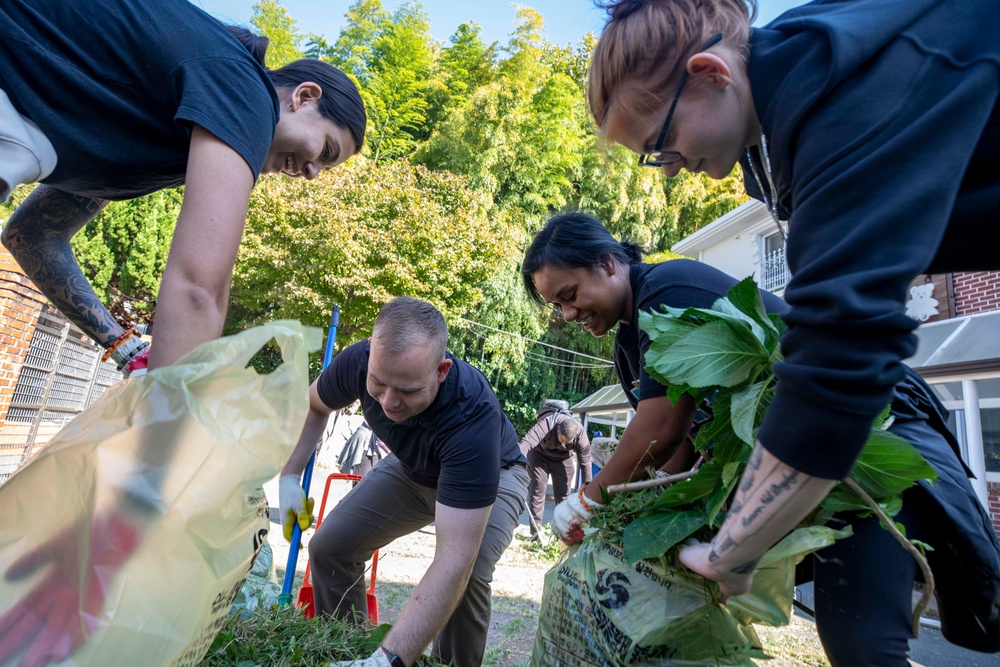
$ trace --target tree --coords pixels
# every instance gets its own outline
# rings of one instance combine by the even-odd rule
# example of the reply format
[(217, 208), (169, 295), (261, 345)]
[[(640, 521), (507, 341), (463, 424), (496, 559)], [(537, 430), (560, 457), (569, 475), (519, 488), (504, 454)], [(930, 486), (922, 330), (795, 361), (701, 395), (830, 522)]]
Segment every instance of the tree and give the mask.
[(385, 10), (380, 0), (357, 0), (345, 14), (346, 22), (333, 46), (328, 48), (325, 56), (333, 64), (351, 75), (363, 85), (367, 83), (373, 58), (374, 43), (381, 31), (382, 27), (389, 19), (389, 15)]
[(294, 318), (313, 325), (325, 325), (331, 305), (338, 304), (342, 307), (341, 342), (345, 344), (368, 336), (379, 308), (394, 296), (409, 295), (432, 301), (447, 317), (466, 310), (482, 299), (482, 286), (504, 258), (512, 255), (509, 233), (488, 219), (489, 199), (470, 190), (464, 178), (394, 161), (378, 166), (363, 157), (358, 157), (310, 182), (266, 177), (258, 186), (251, 201), (247, 227), (233, 282), (234, 317), (246, 325), (279, 318)]
[(305, 56), (299, 48), (302, 38), (298, 32), (295, 21), (289, 16), (287, 9), (275, 0), (259, 0), (253, 6), (253, 14), (250, 21), (258, 31), (269, 39), (269, 44), (265, 60), (268, 68), (275, 69)]
[(481, 39), (481, 27), (474, 23), (461, 23), (450, 38), (451, 45), (441, 51), (434, 64), (433, 82), (439, 82), (440, 86), (435, 86), (429, 98), (428, 118), (432, 127), (436, 126), (450, 113), (466, 104), (474, 92), (479, 88), (496, 80), (496, 67), (494, 61), (497, 54), (497, 43), (486, 45)]
[(375, 161), (409, 156), (416, 147), (416, 140), (426, 121), (427, 97), (430, 91), (428, 81), (432, 58), (428, 18), (421, 5), (409, 2), (402, 5), (393, 15), (391, 20), (383, 22), (373, 45), (369, 69), (370, 75), (364, 93), (371, 131), (368, 143), (371, 155)]
[(92, 221), (73, 237), (71, 244), (81, 268), (112, 315), (122, 323), (152, 323), (160, 282), (167, 258), (183, 195), (183, 189), (159, 191), (133, 200), (112, 202)]

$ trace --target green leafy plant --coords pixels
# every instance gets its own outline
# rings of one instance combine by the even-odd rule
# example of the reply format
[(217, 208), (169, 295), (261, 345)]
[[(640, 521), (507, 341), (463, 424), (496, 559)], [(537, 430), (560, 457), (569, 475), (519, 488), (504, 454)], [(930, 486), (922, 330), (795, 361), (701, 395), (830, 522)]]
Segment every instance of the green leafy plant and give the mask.
[[(605, 497), (607, 504), (593, 519), (589, 537), (605, 541), (620, 541), (628, 562), (665, 557), (672, 563), (674, 550), (687, 539), (708, 540), (725, 518), (726, 504), (743, 473), (765, 413), (773, 397), (776, 380), (771, 367), (782, 358), (779, 344), (785, 326), (778, 316), (767, 313), (756, 284), (749, 277), (733, 287), (709, 309), (664, 307), (662, 312), (640, 312), (639, 325), (653, 341), (645, 359), (650, 376), (667, 387), (672, 402), (687, 393), (700, 402), (710, 400), (713, 418), (696, 434), (695, 447), (707, 459), (690, 478), (663, 488)], [(918, 549), (904, 540), (904, 531), (890, 519), (902, 506), (901, 493), (921, 479), (936, 480), (936, 472), (908, 442), (885, 430), (891, 423), (887, 408), (876, 421), (871, 434), (849, 478), (836, 486), (819, 508), (801, 526), (822, 526), (835, 512), (877, 513), (885, 526), (921, 561)]]

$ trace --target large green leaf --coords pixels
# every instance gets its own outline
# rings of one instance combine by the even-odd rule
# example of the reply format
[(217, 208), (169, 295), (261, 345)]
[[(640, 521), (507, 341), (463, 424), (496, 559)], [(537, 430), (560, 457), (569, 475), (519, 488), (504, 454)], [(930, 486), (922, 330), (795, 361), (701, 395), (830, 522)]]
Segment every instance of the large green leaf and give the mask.
[(708, 323), (689, 333), (670, 346), (669, 353), (657, 356), (651, 361), (647, 354), (647, 370), (651, 369), (667, 380), (669, 384), (682, 384), (694, 387), (733, 387), (752, 380), (766, 367), (768, 355), (747, 325), (735, 326), (725, 320)]
[(716, 463), (706, 463), (700, 467), (695, 475), (690, 479), (672, 484), (668, 487), (650, 504), (649, 509), (661, 510), (689, 503), (710, 496), (717, 486), (723, 471), (723, 466)]
[(724, 504), (730, 496), (743, 471), (745, 464), (741, 462), (732, 462), (724, 464), (719, 486), (718, 485), (713, 493), (706, 501), (707, 515), (708, 521), (714, 525), (721, 509)]
[(734, 393), (731, 398), (731, 418), (733, 431), (744, 442), (752, 446), (755, 438), (758, 426), (762, 423), (764, 414), (774, 395), (771, 385), (773, 377), (754, 384), (741, 391)]
[(713, 399), (713, 419), (701, 427), (696, 437), (695, 446), (698, 451), (704, 451), (708, 446), (712, 446), (712, 457), (714, 461), (724, 464), (732, 462), (747, 462), (752, 450), (751, 446), (741, 440), (735, 433), (731, 424), (731, 392), (720, 390)]
[(661, 557), (672, 547), (707, 524), (705, 513), (697, 510), (689, 510), (655, 514), (636, 519), (626, 527), (623, 536), (623, 550), (629, 564), (633, 564), (643, 559)]
[(674, 342), (692, 330), (698, 328), (699, 324), (677, 318), (665, 313), (639, 311), (639, 327), (647, 333), (652, 341), (659, 341), (661, 348), (665, 350)]
[(832, 544), (837, 540), (851, 536), (853, 532), (851, 526), (847, 526), (839, 531), (825, 526), (808, 526), (794, 530), (773, 547), (766, 552), (759, 562), (760, 566), (790, 558), (799, 558), (809, 553), (826, 547)]
[(919, 479), (937, 480), (937, 473), (917, 450), (907, 441), (887, 431), (873, 430), (852, 471), (850, 477), (876, 500), (898, 494), (910, 487)]
[[(841, 512), (856, 512), (861, 516), (868, 516), (873, 512), (864, 500), (846, 485), (841, 483), (834, 487), (821, 504), (822, 517), (824, 521), (834, 514)], [(898, 496), (892, 496), (878, 501), (878, 505), (890, 516), (894, 516), (902, 509), (902, 498)]]
[(752, 277), (748, 277), (729, 290), (726, 301), (741, 312), (754, 320), (762, 329), (765, 333), (765, 337), (762, 341), (769, 354), (780, 357), (779, 344), (785, 328), (784, 323), (775, 315), (767, 314), (760, 291)]

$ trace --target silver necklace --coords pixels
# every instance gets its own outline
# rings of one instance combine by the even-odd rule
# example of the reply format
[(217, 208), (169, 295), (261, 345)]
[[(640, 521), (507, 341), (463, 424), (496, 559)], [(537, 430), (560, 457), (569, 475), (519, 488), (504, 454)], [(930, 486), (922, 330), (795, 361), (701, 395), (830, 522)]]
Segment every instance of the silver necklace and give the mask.
[(780, 220), (777, 212), (776, 203), (777, 191), (773, 179), (766, 138), (762, 131), (760, 144), (763, 164), (765, 168), (765, 173), (769, 188), (766, 191), (751, 155), (749, 147), (745, 148), (747, 160), (750, 166), (751, 172), (757, 185), (763, 196), (765, 205), (780, 232), (785, 235), (785, 229)]

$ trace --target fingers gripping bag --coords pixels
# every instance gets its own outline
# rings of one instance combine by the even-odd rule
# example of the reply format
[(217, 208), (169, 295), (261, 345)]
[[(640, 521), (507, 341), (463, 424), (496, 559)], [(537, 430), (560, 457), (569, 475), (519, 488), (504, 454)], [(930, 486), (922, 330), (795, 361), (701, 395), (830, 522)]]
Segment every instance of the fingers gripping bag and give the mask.
[[(203, 344), (170, 367), (160, 368), (113, 387), (61, 431), (49, 444), (0, 488), (3, 519), (0, 530), (0, 665), (107, 665), (180, 666), (198, 664), (226, 618), (268, 530), (267, 511), (259, 501), (259, 486), (276, 475), (290, 455), (308, 412), (308, 352), (319, 348), (322, 332), (291, 321), (280, 321)], [(265, 375), (246, 365), (252, 356), (273, 339), (281, 349), (282, 364)]]

